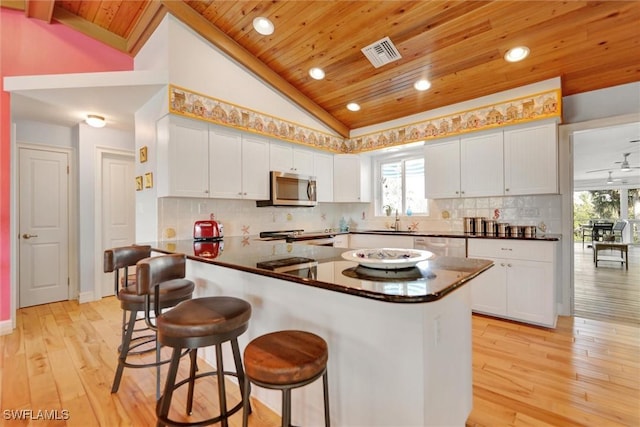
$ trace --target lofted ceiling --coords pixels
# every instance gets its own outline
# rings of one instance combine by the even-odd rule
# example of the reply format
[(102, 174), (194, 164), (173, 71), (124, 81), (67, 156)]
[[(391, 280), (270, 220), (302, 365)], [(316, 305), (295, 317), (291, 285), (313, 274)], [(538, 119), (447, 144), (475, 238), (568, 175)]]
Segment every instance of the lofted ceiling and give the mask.
[[(57, 21), (134, 56), (166, 13), (170, 13), (340, 134), (347, 137), (350, 130), (422, 112), (555, 77), (561, 76), (563, 96), (609, 87), (640, 80), (640, 2), (628, 1), (318, 1), (72, 0), (1, 0), (1, 6), (23, 9), (28, 17), (49, 22)], [(396, 61), (375, 69), (361, 52), (362, 48), (388, 36), (402, 57)], [(527, 45), (532, 53), (520, 63), (508, 63), (502, 58), (507, 49), (518, 45)], [(268, 17), (275, 25), (275, 33), (263, 37), (252, 29), (252, 20), (259, 16)], [(431, 89), (420, 93), (413, 88), (414, 81), (426, 77), (432, 84)], [(327, 75), (323, 81), (313, 80), (308, 73), (310, 67), (322, 67)], [(350, 112), (345, 105), (356, 101), (361, 107), (360, 112)]]

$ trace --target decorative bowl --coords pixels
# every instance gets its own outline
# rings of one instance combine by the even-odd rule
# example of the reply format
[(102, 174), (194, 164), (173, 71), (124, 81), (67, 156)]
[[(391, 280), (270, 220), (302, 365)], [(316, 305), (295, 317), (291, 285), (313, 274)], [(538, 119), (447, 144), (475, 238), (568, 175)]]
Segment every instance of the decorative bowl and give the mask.
[(348, 261), (356, 262), (360, 265), (365, 267), (377, 269), (401, 269), (414, 267), (418, 263), (426, 260), (432, 257), (434, 253), (423, 250), (390, 248), (376, 248), (372, 249), (361, 249), (353, 250), (342, 253), (342, 258)]

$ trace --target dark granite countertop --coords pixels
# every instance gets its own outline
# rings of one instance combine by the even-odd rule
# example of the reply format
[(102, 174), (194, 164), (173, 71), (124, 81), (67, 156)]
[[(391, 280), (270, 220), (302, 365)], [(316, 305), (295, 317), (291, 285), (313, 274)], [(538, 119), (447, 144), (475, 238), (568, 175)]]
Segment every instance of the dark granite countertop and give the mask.
[(506, 237), (490, 236), (476, 235), (459, 231), (410, 231), (376, 230), (350, 230), (350, 234), (392, 235), (396, 235), (420, 237), (436, 237), (459, 238), (482, 239), (522, 240), (533, 241), (557, 241), (561, 239), (561, 234), (550, 234), (538, 235), (535, 237)]
[[(189, 259), (297, 283), (366, 298), (395, 303), (421, 303), (435, 301), (467, 283), (467, 282), (492, 266), (493, 262), (486, 260), (435, 256), (418, 264), (415, 268), (396, 270), (377, 270), (361, 267), (355, 262), (344, 260), (340, 255), (348, 249), (260, 240), (256, 235), (244, 237), (226, 237), (220, 242), (196, 242), (189, 240), (147, 243), (155, 250), (162, 253), (185, 253)], [(299, 266), (291, 271), (276, 271), (260, 267), (275, 261), (274, 265), (286, 258), (300, 258)]]

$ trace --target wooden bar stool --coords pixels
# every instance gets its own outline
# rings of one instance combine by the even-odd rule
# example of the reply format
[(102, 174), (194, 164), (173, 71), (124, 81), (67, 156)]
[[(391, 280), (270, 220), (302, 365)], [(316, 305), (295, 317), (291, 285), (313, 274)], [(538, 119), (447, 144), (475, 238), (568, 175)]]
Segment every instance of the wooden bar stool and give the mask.
[[(124, 368), (143, 368), (157, 366), (156, 393), (159, 397), (160, 374), (159, 366), (170, 361), (168, 360), (160, 360), (159, 343), (158, 345), (155, 334), (140, 336), (133, 338), (133, 333), (149, 328), (135, 329), (138, 313), (144, 312), (144, 296), (138, 295), (135, 280), (129, 272), (129, 267), (135, 266), (138, 261), (150, 257), (151, 247), (147, 245), (136, 245), (107, 249), (104, 253), (104, 273), (114, 272), (114, 292), (120, 302), (123, 313), (120, 352), (111, 392), (114, 393), (118, 391)], [(185, 255), (177, 255), (176, 260), (171, 269), (164, 272), (165, 282), (158, 290), (159, 310), (175, 306), (180, 302), (191, 298), (195, 287), (193, 282), (184, 279), (185, 267)], [(148, 363), (138, 363), (126, 360), (130, 356), (154, 350), (154, 348), (138, 351), (139, 346), (155, 342), (156, 361)], [(122, 270), (122, 278), (119, 277)]]
[(243, 421), (243, 427), (247, 427), (249, 411), (250, 384), (252, 383), (264, 388), (282, 390), (283, 394), (282, 407), (282, 427), (291, 427), (291, 390), (312, 383), (322, 375), (323, 382), (325, 427), (330, 427), (329, 401), (327, 371), (328, 351), (327, 343), (317, 335), (308, 332), (291, 330), (270, 333), (254, 339), (246, 347), (244, 353), (245, 377), (245, 387)]
[[(161, 313), (156, 305), (158, 289), (163, 284), (159, 273), (164, 267), (163, 262), (155, 257), (140, 261), (137, 265), (137, 289), (139, 294), (145, 296), (145, 318), (149, 326), (156, 329), (159, 343), (173, 349), (163, 394), (157, 402), (156, 411), (158, 425), (203, 426), (219, 422), (224, 427), (228, 426), (228, 417), (242, 409), (243, 399), (231, 409), (227, 408), (225, 385), (225, 375), (237, 376), (241, 394), (244, 397), (244, 372), (237, 338), (247, 330), (251, 312), (251, 305), (242, 299), (224, 296), (197, 298), (181, 302), (171, 310)], [(205, 420), (190, 422), (175, 421), (168, 418), (172, 397), (175, 390), (183, 385), (188, 384), (186, 413), (190, 416), (192, 412), (195, 381), (200, 378), (216, 375), (218, 385), (219, 415)], [(216, 360), (216, 371), (196, 374), (197, 348), (215, 346)], [(176, 383), (176, 378), (182, 350), (190, 349), (191, 364), (188, 378)], [(222, 346), (226, 342), (230, 342), (235, 364), (236, 372), (224, 372)], [(151, 301), (154, 301), (155, 325), (151, 316)]]

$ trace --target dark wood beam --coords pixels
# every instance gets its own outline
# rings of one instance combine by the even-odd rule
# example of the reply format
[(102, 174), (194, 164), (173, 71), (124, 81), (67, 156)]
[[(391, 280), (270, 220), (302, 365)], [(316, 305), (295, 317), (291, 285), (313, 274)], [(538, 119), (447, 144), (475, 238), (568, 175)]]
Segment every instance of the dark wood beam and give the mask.
[(306, 111), (343, 137), (349, 137), (349, 128), (307, 97), (283, 78), (254, 56), (189, 6), (181, 1), (174, 1), (168, 0), (162, 2), (169, 12), (218, 48), (231, 57)]

